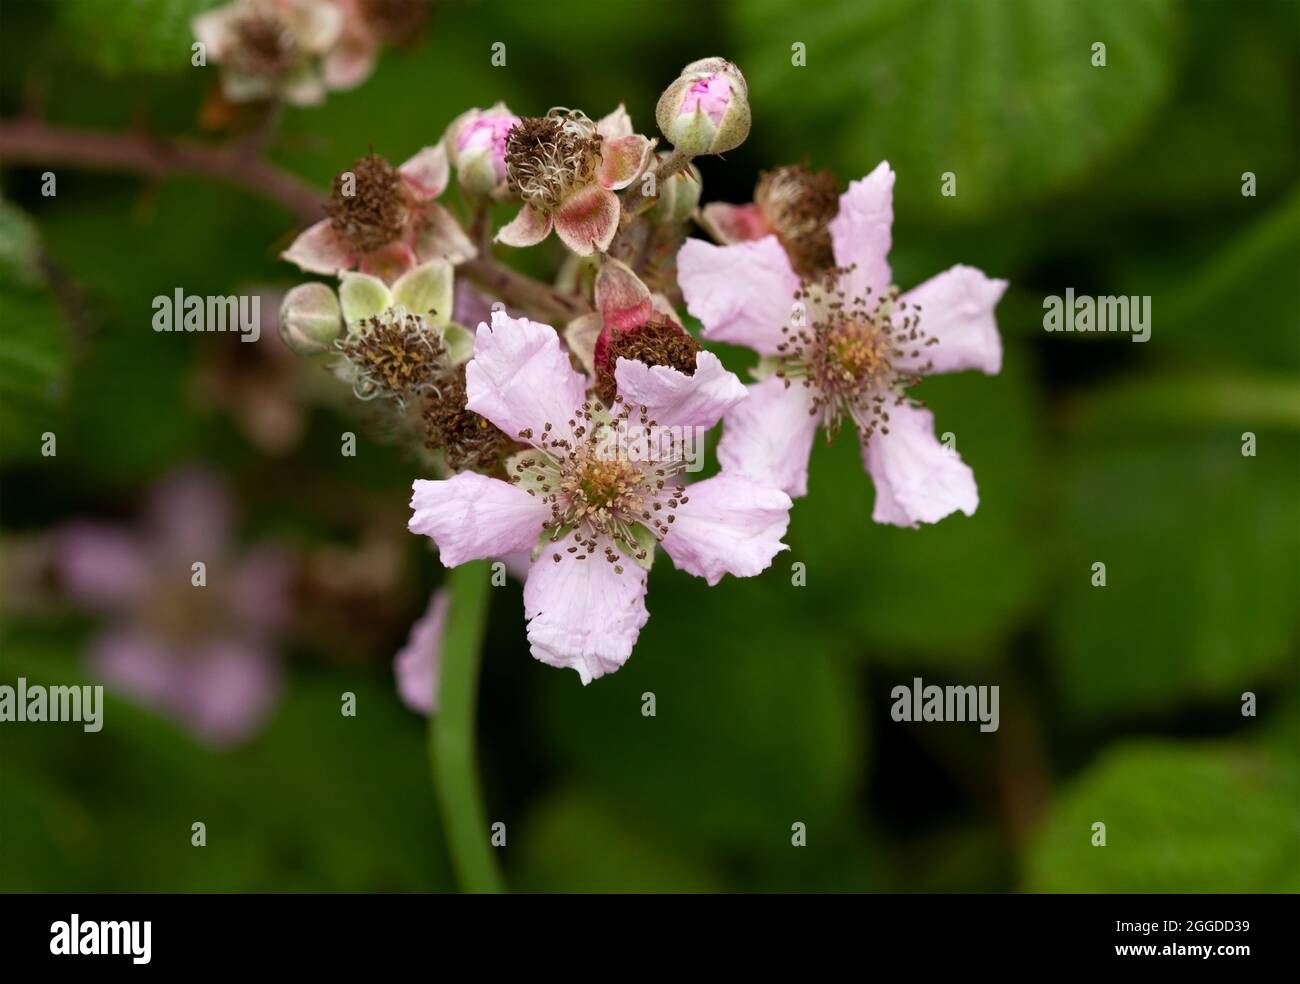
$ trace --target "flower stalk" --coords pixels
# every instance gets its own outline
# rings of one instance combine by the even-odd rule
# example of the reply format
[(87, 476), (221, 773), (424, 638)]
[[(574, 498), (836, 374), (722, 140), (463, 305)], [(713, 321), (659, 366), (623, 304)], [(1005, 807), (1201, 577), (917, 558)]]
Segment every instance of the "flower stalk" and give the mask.
[(489, 831), (479, 778), (475, 741), (478, 683), (490, 585), (490, 573), (487, 560), (465, 564), (449, 572), (448, 585), (452, 598), (443, 642), (438, 699), (438, 713), (430, 717), (428, 739), (431, 774), (440, 805), (448, 848), (458, 881), (465, 892), (498, 893), (505, 889), (488, 837)]

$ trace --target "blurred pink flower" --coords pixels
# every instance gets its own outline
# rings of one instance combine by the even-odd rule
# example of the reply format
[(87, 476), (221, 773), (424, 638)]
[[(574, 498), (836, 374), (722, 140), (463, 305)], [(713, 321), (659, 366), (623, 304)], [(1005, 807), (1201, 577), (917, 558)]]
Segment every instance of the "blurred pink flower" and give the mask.
[(398, 692), (405, 704), (413, 710), (426, 715), (431, 714), (437, 707), (438, 682), (437, 678), (440, 667), (442, 638), (451, 596), (445, 589), (433, 591), (425, 614), (413, 624), (408, 641), (395, 657), (394, 669)]
[(1008, 283), (958, 264), (902, 295), (891, 284), (892, 191), (895, 173), (883, 162), (871, 174), (849, 186), (829, 227), (836, 268), (821, 277), (801, 281), (776, 236), (721, 247), (690, 239), (678, 254), (679, 279), (689, 311), (702, 321), (704, 338), (751, 347), (763, 357), (767, 377), (749, 387), (749, 398), (727, 412), (718, 454), (725, 471), (775, 485), (796, 497), (806, 494), (809, 452), (818, 426), (832, 432), (849, 420), (861, 437), (864, 463), (877, 489), (873, 519), (902, 527), (937, 521), (957, 510), (971, 516), (979, 503), (973, 473), (954, 450), (935, 439), (932, 413), (910, 400), (905, 389), (926, 375), (972, 369), (995, 375), (1001, 368), (1002, 349), (993, 312)]
[[(66, 592), (76, 603), (105, 617), (106, 625), (89, 643), (88, 664), (111, 688), (182, 723), (199, 739), (216, 747), (246, 740), (260, 726), (277, 700), (281, 673), (272, 642), (289, 617), (289, 569), (281, 551), (265, 545), (235, 555), (231, 542), (231, 510), (227, 494), (212, 476), (195, 470), (173, 473), (152, 490), (144, 519), (135, 529), (78, 520), (57, 533), (57, 567)], [(205, 564), (205, 586), (194, 586), (193, 564)]]

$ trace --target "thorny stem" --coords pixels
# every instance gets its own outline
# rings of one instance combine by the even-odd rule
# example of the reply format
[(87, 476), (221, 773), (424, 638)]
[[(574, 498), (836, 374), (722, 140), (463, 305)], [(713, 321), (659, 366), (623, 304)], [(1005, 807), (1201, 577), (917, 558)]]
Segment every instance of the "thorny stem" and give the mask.
[(315, 221), (324, 214), (319, 193), (302, 180), (260, 157), (255, 148), (243, 143), (215, 144), (183, 139), (163, 138), (141, 133), (116, 134), (84, 129), (53, 126), (38, 120), (12, 119), (0, 121), (0, 161), (15, 163), (40, 163), (63, 164), (84, 169), (138, 173), (157, 178), (179, 175), (195, 175), (235, 185), (287, 206), (304, 225)]
[[(628, 221), (653, 204), (654, 199), (648, 198), (643, 194), (644, 179), (640, 178), (622, 192), (621, 201), (624, 221)], [(654, 170), (654, 187), (657, 195), (663, 183), (688, 165), (691, 160), (691, 156), (674, 149)]]

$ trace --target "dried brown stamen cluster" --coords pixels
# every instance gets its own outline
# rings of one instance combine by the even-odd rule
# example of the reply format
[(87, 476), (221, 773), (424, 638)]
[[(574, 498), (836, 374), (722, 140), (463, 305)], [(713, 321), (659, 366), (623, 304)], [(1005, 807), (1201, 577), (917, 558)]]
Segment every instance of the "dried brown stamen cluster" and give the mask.
[(497, 472), (504, 457), (514, 445), (507, 436), (479, 414), (466, 409), (467, 395), (464, 367), (455, 367), (440, 375), (431, 390), (425, 394), (422, 415), (426, 433), (426, 447), (432, 450), (442, 449), (451, 468), (457, 471), (469, 469), (485, 473)]
[(397, 307), (363, 321), (359, 328), (336, 342), (337, 349), (349, 363), (354, 377), (354, 393), (362, 400), (384, 395), (404, 406), (408, 400), (430, 388), (445, 365), (445, 348), (437, 331), (420, 316)]
[(357, 160), (350, 169), (339, 173), (334, 179), (332, 192), (324, 206), (332, 227), (352, 248), (361, 253), (373, 252), (397, 240), (402, 236), (409, 214), (409, 205), (401, 176), (382, 156), (370, 154)]
[(689, 376), (695, 374), (696, 356), (702, 346), (680, 326), (667, 320), (651, 319), (642, 326), (612, 334), (604, 363), (597, 370), (597, 393), (607, 405), (612, 404), (616, 393), (615, 368), (620, 357), (642, 362), (647, 365), (661, 365), (671, 367)]
[(299, 59), (299, 50), (295, 38), (282, 21), (268, 11), (254, 10), (239, 19), (234, 26), (234, 43), (228, 56), (232, 66), (252, 76), (273, 80), (282, 78), (294, 68)]
[(591, 120), (579, 111), (552, 109), (547, 116), (524, 118), (509, 131), (506, 143), (506, 166), (508, 186), (528, 203), (544, 210), (555, 208), (573, 187), (590, 183), (600, 162), (602, 140)]
[[(584, 403), (564, 429), (546, 423), (540, 436), (527, 429), (518, 436), (534, 446), (512, 462), (508, 478), (548, 504), (552, 513), (543, 527), (554, 545), (551, 558), (558, 563), (564, 552), (579, 560), (599, 554), (621, 575), (625, 558), (646, 564), (652, 544), (637, 532), (642, 529), (657, 539), (666, 535), (675, 519), (674, 509), (688, 501), (684, 486), (674, 481), (685, 465), (681, 460), (658, 461), (650, 442), (656, 426), (644, 407), (637, 409), (620, 403), (611, 419), (592, 403)], [(626, 438), (631, 429), (642, 437)]]
[(828, 225), (838, 212), (838, 193), (835, 177), (828, 171), (812, 172), (800, 165), (788, 165), (761, 174), (755, 190), (755, 202), (792, 261), (796, 271), (805, 276), (814, 276), (834, 265), (832, 243)]
[(812, 413), (820, 415), (829, 438), (847, 417), (865, 441), (878, 430), (888, 434), (889, 409), (908, 400), (904, 391), (933, 367), (924, 357), (924, 349), (938, 342), (919, 327), (920, 307), (906, 305), (894, 287), (875, 300), (868, 294), (850, 298), (839, 285), (851, 270), (833, 269), (815, 282), (806, 282), (795, 297), (809, 314), (809, 324), (783, 327), (784, 341), (777, 347), (783, 363), (776, 373), (789, 385), (796, 380), (812, 390)]
[(429, 10), (428, 0), (359, 0), (359, 9), (364, 20), (377, 37), (388, 43), (398, 45), (413, 43), (427, 18)]

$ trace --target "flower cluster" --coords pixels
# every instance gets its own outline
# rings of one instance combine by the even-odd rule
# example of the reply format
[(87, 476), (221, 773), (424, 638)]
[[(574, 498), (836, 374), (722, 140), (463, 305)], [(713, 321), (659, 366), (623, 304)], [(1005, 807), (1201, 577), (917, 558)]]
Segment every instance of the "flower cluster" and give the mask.
[[(451, 122), (440, 140), (397, 168), (372, 152), (337, 177), (323, 218), (283, 254), (302, 269), (338, 279), (301, 285), (285, 296), (280, 334), (296, 352), (326, 356), (357, 397), (380, 406), (420, 439), (432, 477), (414, 480), (409, 529), (432, 539), (445, 566), (501, 558), (521, 580), (530, 651), (544, 664), (575, 669), (584, 683), (618, 669), (629, 658), (648, 615), (644, 596), (655, 555), (708, 582), (759, 575), (783, 549), (793, 499), (807, 493), (807, 463), (815, 433), (852, 425), (876, 487), (875, 520), (908, 527), (975, 510), (978, 500), (972, 470), (934, 436), (932, 415), (908, 391), (923, 375), (972, 368), (996, 374), (1002, 353), (992, 311), (1007, 284), (960, 265), (903, 294), (893, 284), (889, 264), (894, 174), (886, 163), (840, 193), (835, 176), (790, 164), (761, 175), (752, 205), (700, 204), (702, 178), (694, 160), (739, 146), (751, 128), (747, 85), (737, 66), (713, 57), (688, 65), (660, 98), (655, 116), (665, 144), (637, 132), (623, 105), (597, 120), (571, 107), (520, 117), (502, 104), (467, 111)], [(436, 694), (437, 644), (448, 601), (437, 593), (396, 663), (400, 691), (412, 707), (428, 712)], [(541, 244), (553, 229), (565, 252), (552, 283), (527, 278), (493, 257), (493, 243), (521, 249)], [(701, 341), (740, 344), (758, 353), (753, 383), (744, 384)], [(704, 436), (721, 423), (717, 475), (697, 476)], [(494, 205), (516, 202), (514, 217), (493, 233)], [(459, 208), (439, 204), (454, 175)], [(697, 340), (678, 311), (681, 304), (702, 326)], [(693, 221), (717, 241), (686, 238)]]
[(427, 0), (234, 0), (225, 5), (196, 16), (192, 24), (193, 33), (213, 62), (221, 66), (221, 94), (232, 103), (281, 100), (292, 105), (315, 105), (322, 102), (328, 90), (350, 89), (362, 83), (372, 72), (381, 43), (406, 44), (418, 36), (428, 12)]

